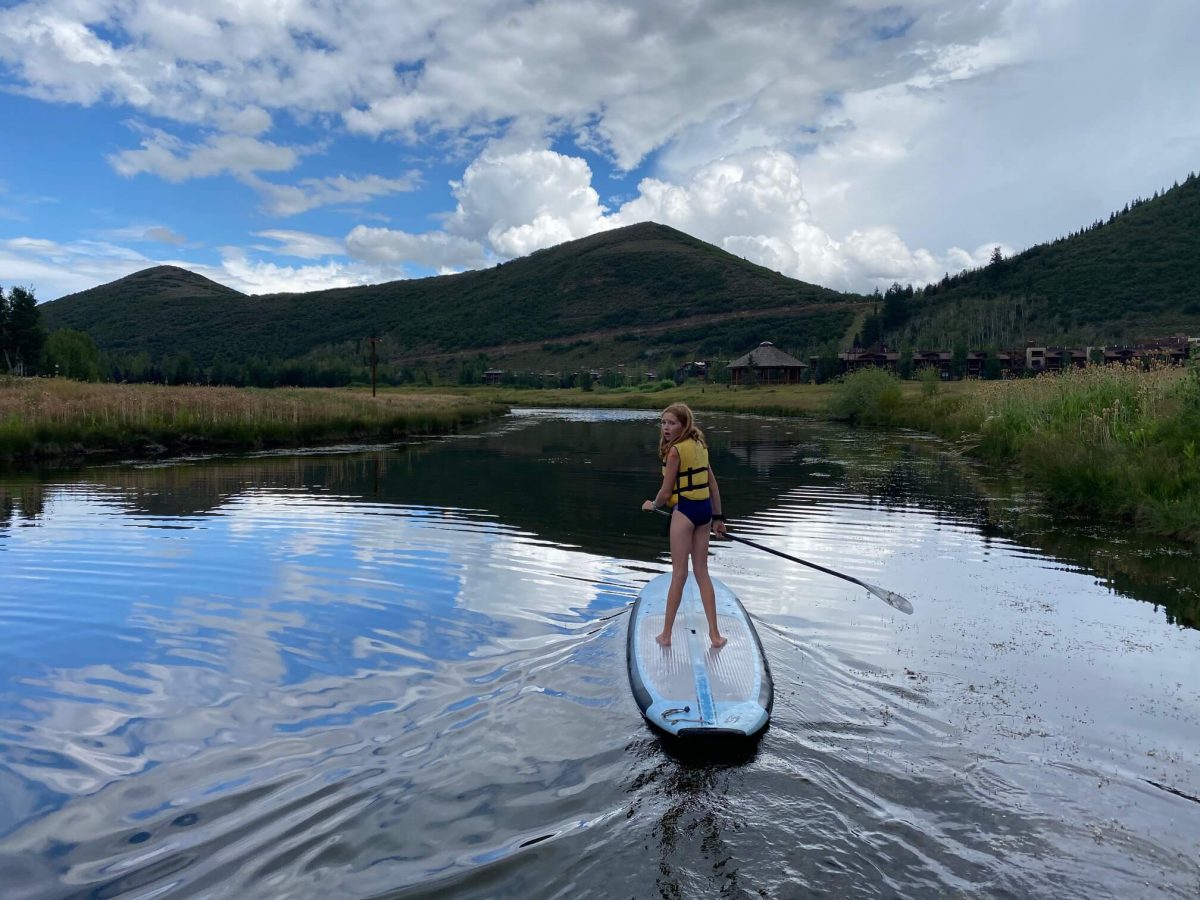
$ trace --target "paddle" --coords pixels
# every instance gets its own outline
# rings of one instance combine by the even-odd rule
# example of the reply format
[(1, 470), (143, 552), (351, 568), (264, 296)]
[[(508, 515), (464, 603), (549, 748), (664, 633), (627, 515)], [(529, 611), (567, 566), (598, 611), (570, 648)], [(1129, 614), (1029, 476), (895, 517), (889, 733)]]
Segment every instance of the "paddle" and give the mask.
[[(739, 542), (763, 551), (861, 586), (900, 612), (912, 615), (914, 606), (905, 598), (896, 593), (871, 584), (854, 577), (759, 544), (750, 540), (732, 535), (726, 532), (724, 538)], [(667, 516), (672, 514), (657, 506), (654, 511)]]

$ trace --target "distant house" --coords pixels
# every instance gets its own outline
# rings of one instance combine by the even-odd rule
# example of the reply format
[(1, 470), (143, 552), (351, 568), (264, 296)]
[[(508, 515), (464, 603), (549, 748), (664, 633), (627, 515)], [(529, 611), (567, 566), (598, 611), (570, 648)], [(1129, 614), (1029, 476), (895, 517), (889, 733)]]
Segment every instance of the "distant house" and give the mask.
[(1193, 348), (1200, 343), (1200, 339), (1192, 338), (1182, 334), (1167, 338), (1140, 341), (1137, 346), (1138, 355), (1144, 358), (1158, 358), (1177, 364), (1185, 362), (1194, 352)]
[(985, 371), (986, 362), (989, 356), (988, 351), (968, 351), (965, 363), (965, 375), (969, 378), (978, 378), (982, 377)]
[(807, 365), (775, 347), (771, 342), (762, 342), (757, 348), (728, 364), (727, 368), (730, 374), (730, 383), (734, 385), (755, 383), (762, 384), (798, 384)]
[(952, 374), (952, 352), (943, 350), (915, 350), (912, 355), (912, 364), (914, 372), (926, 369), (936, 370), (941, 379), (949, 379)]
[(1034, 372), (1049, 371), (1061, 371), (1071, 367), (1083, 368), (1088, 364), (1091, 348), (1042, 347), (1030, 345), (1026, 347), (1025, 356), (1025, 368)]
[(489, 369), (483, 373), (484, 383), (492, 385), (501, 384), (504, 374), (503, 370)]
[(687, 378), (699, 378), (707, 381), (708, 373), (708, 363), (704, 361), (693, 361), (684, 364), (676, 369), (674, 375), (674, 379), (677, 384), (682, 384)]
[(899, 352), (889, 351), (886, 345), (877, 345), (870, 348), (856, 348), (838, 353), (841, 371), (847, 373), (873, 367), (895, 372), (898, 366)]

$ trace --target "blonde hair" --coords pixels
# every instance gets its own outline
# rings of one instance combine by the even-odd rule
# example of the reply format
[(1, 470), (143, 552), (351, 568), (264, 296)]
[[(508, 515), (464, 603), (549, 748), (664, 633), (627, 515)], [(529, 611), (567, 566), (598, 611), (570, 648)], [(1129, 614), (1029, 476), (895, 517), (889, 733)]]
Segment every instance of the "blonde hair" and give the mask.
[(694, 440), (702, 446), (707, 447), (702, 431), (696, 426), (693, 412), (685, 403), (677, 402), (666, 407), (660, 415), (660, 419), (667, 414), (671, 414), (681, 423), (682, 427), (679, 437), (673, 442), (668, 443), (665, 437), (660, 432), (659, 455), (664, 462), (671, 446), (681, 441), (690, 439)]

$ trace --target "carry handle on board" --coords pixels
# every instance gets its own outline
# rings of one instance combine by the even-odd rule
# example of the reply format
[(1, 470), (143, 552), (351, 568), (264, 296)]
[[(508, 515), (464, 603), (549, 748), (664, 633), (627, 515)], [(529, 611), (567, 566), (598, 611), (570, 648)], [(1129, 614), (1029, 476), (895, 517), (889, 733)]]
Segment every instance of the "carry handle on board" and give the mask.
[[(899, 594), (871, 584), (854, 577), (759, 544), (750, 540), (732, 535), (726, 532), (724, 538), (739, 542), (771, 554), (805, 566), (860, 586), (864, 588), (900, 612), (911, 615), (914, 607), (906, 598)], [(654, 511), (669, 517), (671, 513), (660, 507), (654, 507)]]

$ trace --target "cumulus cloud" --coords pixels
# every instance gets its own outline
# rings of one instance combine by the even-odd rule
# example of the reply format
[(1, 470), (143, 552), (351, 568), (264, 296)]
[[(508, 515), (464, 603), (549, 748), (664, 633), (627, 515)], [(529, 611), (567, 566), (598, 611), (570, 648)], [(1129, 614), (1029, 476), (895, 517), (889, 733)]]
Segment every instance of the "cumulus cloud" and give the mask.
[(485, 240), (495, 252), (505, 257), (518, 256), (605, 228), (604, 210), (591, 183), (592, 173), (585, 160), (548, 150), (529, 150), (513, 153), (501, 153), (488, 150), (470, 164), (461, 179), (451, 185), (458, 204), (446, 221), (445, 230), (470, 240)]
[(914, 0), (901, 10), (882, 0), (825, 0), (801, 4), (783, 0), (698, 0), (684, 5), (632, 5), (590, 0), (560, 0), (517, 5), (501, 0), (448, 7), (414, 1), (352, 0), (336, 5), (300, 0), (287, 4), (286, 15), (262, 4), (229, 4), (183, 9), (156, 0), (45, 0), (0, 11), (0, 55), (18, 75), (22, 91), (46, 99), (90, 104), (104, 99), (179, 122), (200, 123), (254, 136), (267, 128), (272, 109), (303, 116), (337, 114), (355, 131), (406, 136), (474, 130), (495, 135), (507, 129), (498, 123), (543, 123), (608, 152), (626, 169), (690, 129), (712, 126), (777, 142), (789, 140), (820, 113), (828, 95), (912, 79), (963, 77), (980, 71), (979, 45), (990, 38), (1007, 3), (966, 6), (947, 0)]
[[(491, 1), (446, 6), (413, 0), (291, 0), (283, 5), (222, 2), (189, 7), (157, 0), (39, 0), (0, 7), (0, 58), (11, 90), (54, 102), (112, 104), (145, 117), (198, 126), (211, 136), (189, 143), (158, 129), (144, 129), (140, 147), (111, 154), (113, 168), (124, 175), (151, 174), (172, 182), (227, 174), (257, 190), (266, 214), (287, 217), (325, 206), (362, 204), (418, 187), (413, 174), (336, 176), (287, 183), (264, 176), (293, 171), (311, 148), (266, 139), (279, 122), (405, 142), (420, 156), (433, 146), (472, 160), (455, 183), (441, 232), (356, 228), (343, 241), (360, 264), (405, 262), (440, 269), (506, 257), (644, 218), (665, 222), (790, 275), (860, 291), (893, 280), (917, 282), (979, 262), (980, 247), (1025, 245), (1060, 234), (1187, 173), (1200, 149), (1191, 87), (1200, 79), (1200, 56), (1190, 51), (1200, 6), (1181, 0), (1141, 6), (1101, 0), (1009, 0), (972, 4), (943, 0), (745, 0), (693, 0), (685, 4), (623, 4), (602, 0)], [(639, 178), (601, 191), (584, 152)]]
[[(546, 149), (501, 153), (489, 149), (470, 165), (453, 190), (458, 204), (444, 226), (449, 233), (484, 243), (497, 257), (508, 258), (615, 227), (648, 221), (669, 225), (772, 269), (802, 280), (843, 289), (869, 289), (896, 281), (920, 284), (986, 261), (991, 245), (971, 253), (953, 247), (940, 253), (910, 248), (893, 229), (881, 225), (834, 236), (816, 220), (802, 186), (802, 159), (780, 150), (757, 151), (707, 163), (678, 183), (648, 177), (639, 184), (637, 196), (610, 212), (600, 203), (587, 162)], [(390, 243), (396, 255), (382, 258), (397, 262), (413, 251), (413, 238), (435, 239), (436, 232)], [(386, 230), (361, 229), (363, 235), (394, 235)]]

